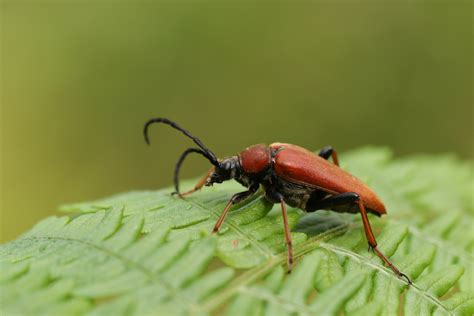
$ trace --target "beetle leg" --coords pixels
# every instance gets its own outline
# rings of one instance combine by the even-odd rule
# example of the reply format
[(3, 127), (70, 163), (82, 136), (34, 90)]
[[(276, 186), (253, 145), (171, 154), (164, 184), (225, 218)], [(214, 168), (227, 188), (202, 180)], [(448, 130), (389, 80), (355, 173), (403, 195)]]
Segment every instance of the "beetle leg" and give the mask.
[(393, 264), (377, 247), (377, 243), (368, 219), (366, 210), (364, 205), (358, 194), (354, 192), (346, 192), (337, 195), (331, 196), (321, 200), (317, 200), (313, 201), (309, 200), (306, 207), (306, 212), (312, 212), (319, 209), (323, 209), (328, 208), (345, 205), (350, 205), (354, 202), (358, 208), (362, 218), (364, 229), (365, 234), (369, 245), (369, 250), (372, 249), (375, 253), (384, 263), (388, 265), (393, 272), (399, 277), (405, 278), (409, 284), (413, 284), (409, 277), (404, 274), (397, 268)]
[(412, 284), (412, 282), (408, 276), (403, 273), (397, 268), (393, 264), (377, 247), (377, 243), (372, 231), (366, 212), (365, 207), (359, 198), (356, 202), (359, 208), (362, 218), (365, 233), (370, 247), (380, 259), (388, 265), (395, 274), (399, 277), (403, 277), (407, 280), (408, 284)]
[(235, 204), (242, 201), (251, 196), (258, 190), (258, 186), (251, 186), (248, 191), (246, 191), (234, 194), (228, 202), (216, 223), (212, 231), (212, 233), (217, 233), (219, 230), (230, 208)]
[(288, 251), (287, 257), (288, 273), (291, 273), (293, 265), (293, 255), (292, 240), (291, 233), (288, 222), (286, 205), (282, 198), (280, 202), (281, 205), (282, 213), (284, 228), (285, 238), (285, 242), (287, 246), (287, 253)]
[(331, 196), (321, 199), (319, 195), (310, 198), (307, 203), (305, 208), (306, 212), (313, 212), (317, 210), (324, 209), (330, 209), (333, 207), (348, 205), (350, 205), (355, 202), (359, 199), (359, 194), (352, 192), (343, 193)]
[(331, 155), (332, 157), (333, 163), (338, 166), (339, 166), (339, 163), (337, 154), (336, 150), (331, 147), (333, 146), (327, 146), (323, 148), (322, 148), (319, 153), (318, 155), (323, 158), (327, 160)]
[[(191, 190), (183, 194), (180, 193), (179, 188), (179, 172), (184, 161), (187, 156), (192, 153), (197, 153), (206, 156), (206, 154), (202, 149), (198, 148), (188, 148), (183, 152), (179, 158), (177, 163), (176, 164), (174, 172), (174, 180), (175, 192), (172, 193), (172, 195), (178, 194), (181, 197), (192, 193), (200, 189), (205, 183), (206, 179), (201, 179), (195, 187), (194, 190)], [(208, 173), (206, 176), (207, 178), (213, 170), (214, 166)], [(203, 181), (205, 182), (201, 184), (202, 180)]]
[(183, 193), (174, 192), (171, 194), (177, 194), (181, 197), (183, 197), (191, 194), (201, 189), (205, 184), (210, 175), (214, 172), (215, 168), (216, 167), (212, 167), (207, 173), (205, 176), (200, 179), (193, 189)]

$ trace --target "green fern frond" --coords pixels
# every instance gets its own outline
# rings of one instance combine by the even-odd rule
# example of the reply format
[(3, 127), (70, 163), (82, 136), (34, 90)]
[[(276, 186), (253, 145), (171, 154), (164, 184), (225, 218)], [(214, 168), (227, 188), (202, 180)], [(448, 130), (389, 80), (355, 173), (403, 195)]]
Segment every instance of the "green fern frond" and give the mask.
[(229, 183), (204, 190), (184, 200), (170, 196), (170, 190), (125, 193), (98, 201), (64, 206), (61, 210), (81, 215), (47, 218), (16, 240), (0, 247), (0, 310), (6, 315), (204, 315), (213, 314), (236, 315), (417, 315), (472, 315), (474, 311), (474, 242), (472, 192), (473, 184), (472, 163), (458, 160), (451, 156), (422, 156), (393, 160), (389, 150), (377, 148), (364, 148), (341, 156), (342, 166), (370, 184), (386, 203), (389, 214), (381, 219), (371, 217), (380, 249), (393, 260), (400, 269), (415, 281), (410, 287), (399, 279), (372, 253), (368, 252), (361, 222), (357, 215), (321, 211), (307, 215), (296, 209), (288, 210), (295, 247), (296, 267), (289, 276), (285, 271), (286, 254), (280, 211), (260, 196), (233, 208), (218, 236), (211, 236), (209, 232), (231, 194), (243, 189), (236, 184)]

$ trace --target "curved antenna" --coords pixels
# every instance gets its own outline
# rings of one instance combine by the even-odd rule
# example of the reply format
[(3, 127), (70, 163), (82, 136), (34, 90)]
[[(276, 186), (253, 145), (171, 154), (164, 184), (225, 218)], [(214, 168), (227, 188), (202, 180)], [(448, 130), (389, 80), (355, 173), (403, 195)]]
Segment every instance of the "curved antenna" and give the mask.
[(179, 190), (179, 173), (182, 165), (185, 159), (189, 154), (193, 153), (197, 153), (202, 155), (206, 157), (205, 152), (202, 150), (198, 148), (187, 148), (181, 155), (175, 167), (174, 174), (174, 182), (175, 190), (176, 190), (175, 194), (181, 195), (180, 191)]
[(219, 166), (218, 160), (215, 154), (208, 148), (202, 143), (200, 139), (194, 136), (188, 131), (181, 127), (175, 122), (165, 118), (153, 118), (146, 122), (144, 129), (144, 139), (149, 146), (150, 142), (148, 135), (148, 129), (151, 124), (156, 123), (163, 123), (169, 125), (174, 128), (180, 131), (185, 135), (194, 141), (194, 143), (198, 145), (202, 150), (201, 154), (205, 156), (214, 166)]

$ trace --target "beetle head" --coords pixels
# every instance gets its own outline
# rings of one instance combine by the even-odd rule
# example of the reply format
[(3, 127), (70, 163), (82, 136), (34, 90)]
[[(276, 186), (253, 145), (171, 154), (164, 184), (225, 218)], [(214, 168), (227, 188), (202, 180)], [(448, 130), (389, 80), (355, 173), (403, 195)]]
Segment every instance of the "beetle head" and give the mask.
[(238, 174), (240, 169), (240, 165), (238, 157), (234, 156), (235, 157), (225, 158), (219, 161), (219, 165), (215, 167), (215, 169), (208, 178), (206, 182), (206, 186), (212, 186), (213, 183), (221, 183), (228, 180), (233, 179)]

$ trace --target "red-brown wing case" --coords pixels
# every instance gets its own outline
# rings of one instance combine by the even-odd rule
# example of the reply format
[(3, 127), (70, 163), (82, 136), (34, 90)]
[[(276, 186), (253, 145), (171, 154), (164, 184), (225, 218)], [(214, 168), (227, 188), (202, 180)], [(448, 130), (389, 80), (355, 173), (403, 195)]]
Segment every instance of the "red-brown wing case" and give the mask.
[(312, 187), (334, 194), (348, 192), (354, 192), (358, 194), (366, 207), (378, 214), (386, 214), (385, 206), (372, 189), (359, 179), (330, 162), (310, 151), (304, 148), (295, 145), (282, 143), (274, 143), (269, 146), (274, 150), (278, 150), (275, 159), (274, 167), (276, 175), (287, 181)]

